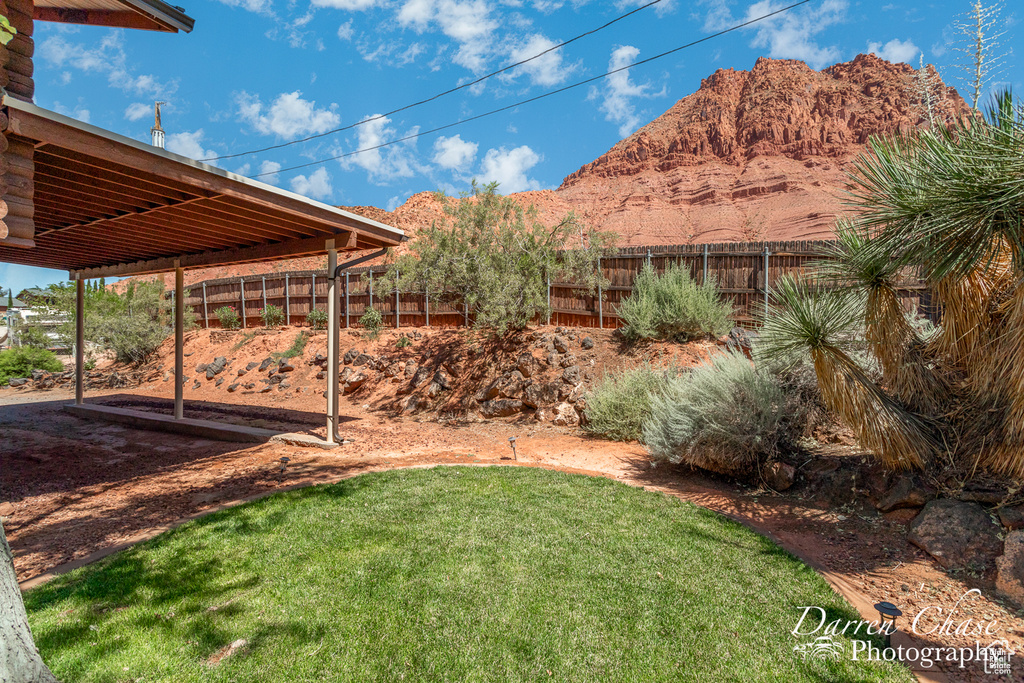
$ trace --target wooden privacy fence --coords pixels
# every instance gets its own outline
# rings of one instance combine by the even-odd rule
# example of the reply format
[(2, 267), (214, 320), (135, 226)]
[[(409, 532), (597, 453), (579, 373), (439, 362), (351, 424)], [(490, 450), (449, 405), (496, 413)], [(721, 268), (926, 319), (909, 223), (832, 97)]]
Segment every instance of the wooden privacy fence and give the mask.
[[(547, 283), (552, 325), (615, 328), (623, 324), (617, 313), (619, 303), (630, 295), (635, 277), (647, 261), (660, 273), (671, 263), (685, 264), (698, 282), (714, 276), (723, 295), (733, 301), (737, 323), (752, 325), (768, 303), (768, 292), (779, 276), (804, 272), (810, 262), (821, 259), (821, 249), (831, 243), (823, 241), (788, 241), (659, 246), (624, 248), (600, 260), (599, 267), (609, 284), (596, 293), (583, 285), (555, 280)], [(261, 310), (269, 304), (281, 307), (289, 324), (303, 324), (312, 308), (326, 311), (328, 286), (327, 271), (298, 271), (205, 281), (187, 287), (185, 304), (195, 310), (199, 324), (205, 327), (220, 326), (214, 311), (223, 306), (234, 306), (246, 327), (262, 326)], [(386, 266), (351, 268), (340, 280), (342, 326), (353, 327), (371, 306), (380, 312), (385, 324), (393, 327), (462, 326), (473, 322), (463, 304), (447, 302), (428, 291), (398, 291), (380, 285)], [(907, 308), (917, 308), (930, 317), (928, 287), (912, 277), (899, 292)]]

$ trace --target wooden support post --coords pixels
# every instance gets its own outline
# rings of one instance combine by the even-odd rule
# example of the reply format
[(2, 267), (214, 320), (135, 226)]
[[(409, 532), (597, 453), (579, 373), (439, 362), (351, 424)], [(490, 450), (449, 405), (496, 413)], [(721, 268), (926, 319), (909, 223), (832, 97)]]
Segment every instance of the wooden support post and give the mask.
[(347, 330), (350, 326), (349, 311), (349, 288), (350, 282), (349, 273), (345, 271), (345, 276), (344, 295), (345, 299), (344, 303), (345, 315), (345, 327)]
[(603, 275), (601, 268), (601, 258), (598, 257), (597, 265), (598, 275), (598, 302), (599, 324), (599, 328), (603, 329), (604, 326), (603, 321), (603, 294), (600, 282)]
[(75, 375), (76, 379), (75, 390), (75, 404), (80, 405), (84, 403), (84, 319), (85, 315), (84, 302), (84, 289), (85, 283), (81, 274), (76, 274), (76, 333), (75, 356)]
[(328, 331), (327, 350), (328, 359), (327, 366), (327, 427), (326, 442), (331, 443), (337, 443), (337, 430), (339, 411), (338, 391), (339, 387), (339, 342), (340, 330), (338, 304), (338, 278), (334, 277), (337, 266), (337, 251), (334, 247), (334, 239), (326, 242), (328, 249), (328, 274), (329, 278), (328, 295), (328, 318), (327, 327)]
[(291, 324), (290, 311), (289, 275), (286, 272), (284, 282), (285, 304), (285, 323), (287, 327)]
[(240, 302), (241, 325), (242, 329), (245, 329), (246, 325), (245, 298), (244, 283), (244, 278), (240, 277)]
[(395, 325), (396, 329), (400, 329), (400, 295), (399, 291), (398, 282), (399, 275), (396, 269), (396, 278), (395, 301)]
[(203, 308), (204, 324), (204, 328), (209, 328), (209, 322), (207, 306), (207, 297), (206, 284), (204, 281), (202, 284), (202, 300)]
[(184, 294), (183, 275), (184, 271), (176, 260), (175, 277), (175, 305), (174, 346), (174, 419), (183, 419), (183, 398), (184, 360), (183, 349), (184, 315)]

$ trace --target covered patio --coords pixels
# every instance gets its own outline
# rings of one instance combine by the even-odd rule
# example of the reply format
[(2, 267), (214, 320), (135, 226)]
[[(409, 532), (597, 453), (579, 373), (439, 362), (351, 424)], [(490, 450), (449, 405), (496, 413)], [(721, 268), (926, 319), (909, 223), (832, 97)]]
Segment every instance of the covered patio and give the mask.
[[(175, 363), (174, 414), (149, 426), (189, 433), (205, 427), (183, 417), (183, 364), (184, 273), (185, 269), (282, 259), (327, 253), (330, 284), (328, 296), (327, 445), (338, 444), (339, 295), (338, 279), (344, 269), (378, 256), (405, 239), (401, 230), (116, 134), (19, 100), (7, 99), (2, 109), (9, 146), (30, 152), (33, 162), (7, 175), (33, 190), (30, 204), (10, 193), (4, 197), (13, 209), (5, 220), (11, 231), (0, 240), (0, 261), (67, 270), (77, 286), (76, 329), (76, 411), (110, 419), (102, 407), (84, 405), (84, 295), (86, 279), (167, 272), (175, 272)], [(338, 266), (339, 253), (373, 250), (371, 254)], [(10, 190), (24, 196), (17, 183)], [(140, 417), (153, 422), (151, 413)]]

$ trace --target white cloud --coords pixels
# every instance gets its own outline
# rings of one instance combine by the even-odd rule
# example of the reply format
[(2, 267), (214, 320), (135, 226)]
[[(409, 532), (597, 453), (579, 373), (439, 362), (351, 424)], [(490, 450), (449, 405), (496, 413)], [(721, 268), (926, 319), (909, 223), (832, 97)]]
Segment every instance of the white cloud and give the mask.
[(91, 112), (80, 105), (71, 108), (64, 106), (59, 103), (54, 103), (54, 111), (86, 123), (90, 123)]
[(290, 185), (293, 192), (315, 199), (327, 199), (333, 194), (332, 179), (329, 173), (325, 167), (320, 167), (308, 177), (301, 175), (295, 177), (291, 180)]
[(273, 0), (219, 0), (221, 3), (231, 7), (239, 7), (251, 12), (262, 14), (271, 14), (273, 10)]
[(338, 38), (343, 41), (350, 41), (354, 36), (353, 20), (350, 20), (340, 25), (337, 32)]
[[(761, 21), (748, 29), (756, 32), (750, 46), (768, 49), (768, 56), (779, 59), (800, 59), (817, 70), (837, 61), (842, 57), (837, 46), (821, 46), (814, 40), (815, 36), (831, 26), (846, 21), (849, 4), (848, 0), (824, 0), (819, 4), (806, 5)], [(703, 0), (701, 4), (709, 8), (703, 25), (706, 32), (721, 31), (743, 21), (750, 21), (783, 8), (789, 3), (784, 0), (761, 0), (750, 5), (741, 20), (733, 18), (729, 5), (729, 0)]]
[(380, 147), (384, 143), (400, 138), (418, 135), (418, 126), (400, 135), (389, 125), (392, 119), (378, 118), (374, 115), (366, 118), (367, 122), (358, 127), (356, 150), (366, 150), (340, 160), (342, 167), (348, 169), (354, 165), (365, 169), (372, 181), (385, 183), (394, 179), (412, 177), (418, 169), (415, 158), (416, 136), (399, 144)]
[(165, 147), (169, 151), (192, 159), (199, 160), (217, 156), (217, 152), (212, 150), (204, 149), (203, 144), (204, 132), (202, 128), (192, 132), (173, 133), (166, 135)]
[[(567, 68), (563, 63), (561, 53), (556, 50), (547, 53), (519, 67), (510, 73), (514, 76), (520, 73), (526, 73), (534, 85), (551, 86), (564, 82), (575, 69), (574, 65)], [(511, 48), (510, 55), (512, 62), (518, 62), (530, 58), (555, 46), (555, 42), (540, 34), (533, 34), (520, 44)]]
[(879, 42), (868, 42), (868, 52), (876, 55), (881, 58), (893, 63), (910, 63), (918, 54), (920, 50), (911, 40), (901, 41), (897, 39), (893, 39), (883, 45)]
[(266, 160), (261, 163), (259, 168), (258, 179), (263, 182), (274, 185), (278, 184), (280, 179), (278, 173), (282, 166), (280, 163), (272, 161)]
[(361, 11), (385, 4), (382, 0), (312, 0), (312, 6), (351, 11)]
[(265, 107), (257, 96), (242, 92), (236, 98), (242, 120), (251, 123), (256, 131), (263, 134), (274, 134), (283, 138), (291, 138), (296, 136), (322, 133), (337, 126), (341, 119), (335, 110), (338, 105), (332, 104), (327, 108), (316, 109), (315, 102), (302, 99), (300, 91), (289, 93), (281, 93), (269, 107)]
[(451, 137), (440, 136), (433, 145), (435, 153), (432, 160), (441, 167), (450, 170), (460, 171), (469, 167), (475, 159), (478, 149), (478, 144), (474, 142), (464, 141), (458, 134)]
[(527, 178), (527, 172), (541, 161), (541, 157), (529, 147), (524, 145), (508, 151), (503, 147), (488, 150), (482, 162), (479, 180), (485, 183), (498, 182), (500, 192), (505, 194), (527, 190), (538, 190), (542, 188), (538, 180)]
[(129, 105), (126, 109), (124, 114), (125, 118), (131, 121), (137, 121), (152, 113), (152, 106), (148, 104), (136, 102)]
[[(630, 70), (622, 70), (608, 76), (605, 80), (602, 102), (600, 108), (605, 114), (606, 120), (619, 125), (619, 134), (623, 137), (630, 135), (636, 128), (641, 120), (636, 112), (633, 100), (640, 98), (653, 97), (650, 84), (637, 84), (630, 81)], [(619, 69), (633, 63), (640, 52), (635, 46), (622, 45), (613, 50), (609, 63), (609, 71)], [(592, 91), (591, 96), (596, 97), (597, 93)]]
[(410, 27), (421, 33), (436, 25), (447, 36), (458, 43), (459, 47), (453, 59), (459, 65), (476, 72), (481, 71), (486, 65), (486, 59), (493, 51), (493, 33), (499, 26), (498, 22), (492, 15), (492, 9), (486, 0), (407, 0), (398, 12), (397, 19), (402, 26)]
[(72, 68), (91, 75), (106, 75), (109, 85), (149, 99), (168, 99), (178, 88), (177, 80), (162, 82), (152, 74), (134, 75), (129, 67), (129, 57), (124, 48), (123, 34), (115, 29), (104, 35), (102, 39), (86, 44), (68, 42), (64, 34), (50, 35), (39, 44), (39, 57), (57, 68)]

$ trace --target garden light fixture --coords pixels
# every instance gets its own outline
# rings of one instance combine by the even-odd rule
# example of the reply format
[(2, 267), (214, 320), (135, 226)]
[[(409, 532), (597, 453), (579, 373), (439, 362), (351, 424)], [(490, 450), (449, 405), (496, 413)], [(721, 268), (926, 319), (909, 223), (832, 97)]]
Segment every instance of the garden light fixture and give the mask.
[(885, 645), (887, 649), (891, 648), (891, 634), (896, 631), (896, 619), (904, 613), (890, 602), (883, 601), (873, 605), (880, 615), (879, 624), (880, 630), (884, 629), (885, 639)]
[(516, 443), (517, 437), (513, 436), (508, 439), (511, 450), (512, 448), (514, 458), (516, 461), (518, 460), (516, 452)]

